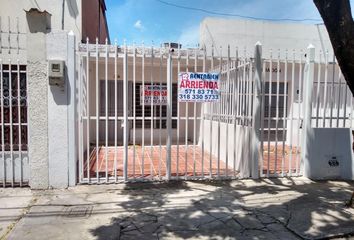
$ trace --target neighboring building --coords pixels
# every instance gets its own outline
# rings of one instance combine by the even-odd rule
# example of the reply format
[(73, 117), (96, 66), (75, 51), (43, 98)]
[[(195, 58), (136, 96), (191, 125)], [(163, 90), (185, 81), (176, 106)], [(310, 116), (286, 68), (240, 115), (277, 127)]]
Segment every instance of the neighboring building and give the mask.
[[(213, 18), (208, 17), (203, 20), (200, 25), (200, 39), (199, 43), (202, 48), (205, 45), (209, 50), (213, 45), (216, 57), (220, 55), (220, 47), (222, 47), (223, 55), (226, 56), (226, 51), (228, 44), (233, 49), (238, 46), (240, 56), (244, 55), (244, 48), (247, 52), (247, 56), (252, 55), (256, 42), (261, 42), (263, 49), (263, 57), (269, 59), (271, 50), (276, 58), (279, 48), (284, 55), (286, 48), (291, 56), (293, 50), (299, 54), (301, 50), (305, 51), (310, 43), (316, 47), (317, 53), (321, 50), (323, 52), (328, 51), (330, 56), (333, 54), (332, 48), (327, 31), (323, 24), (308, 24), (290, 23), (266, 21), (233, 19)], [(235, 56), (235, 51), (231, 51), (231, 55)], [(299, 55), (295, 56), (299, 59)]]
[(108, 29), (106, 15), (106, 5), (104, 0), (82, 0), (82, 42), (86, 42), (87, 37), (91, 43), (95, 43), (97, 38), (99, 43), (105, 43), (106, 38), (109, 44), (110, 42), (109, 31)]

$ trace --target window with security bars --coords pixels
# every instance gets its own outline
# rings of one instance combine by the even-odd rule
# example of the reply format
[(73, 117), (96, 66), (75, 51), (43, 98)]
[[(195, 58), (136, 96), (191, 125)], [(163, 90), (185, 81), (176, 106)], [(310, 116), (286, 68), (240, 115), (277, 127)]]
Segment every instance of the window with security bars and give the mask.
[(1, 124), (0, 127), (0, 140), (1, 150), (10, 151), (12, 146), (12, 151), (27, 150), (28, 139), (27, 134), (28, 130), (27, 119), (27, 90), (26, 67), (25, 65), (2, 65), (0, 68), (0, 79), (2, 79), (2, 84), (0, 84), (0, 120)]
[[(277, 83), (275, 82), (274, 81), (271, 85), (271, 90), (270, 87), (270, 83), (266, 81), (265, 86), (265, 100), (264, 98), (265, 104), (264, 115), (266, 118), (269, 117), (269, 107), (270, 109), (270, 117), (272, 118), (276, 117), (276, 112), (278, 107), (278, 116), (280, 117), (284, 116), (284, 112), (286, 109), (286, 104), (284, 107), (284, 97), (285, 99), (285, 105), (287, 102), (288, 88), (285, 89), (285, 84), (287, 83), (279, 83), (279, 90), (277, 90)], [(269, 105), (269, 97), (271, 97), (270, 101), (272, 105)], [(277, 94), (278, 96), (279, 101), (277, 103)]]
[[(287, 118), (287, 113), (288, 87), (285, 87), (287, 83), (281, 82), (279, 84), (279, 89), (277, 89), (277, 83), (275, 82), (269, 83), (271, 82), (266, 82), (265, 85), (264, 108), (264, 127), (266, 132), (269, 132), (270, 136), (270, 140), (273, 141), (277, 138), (279, 141), (285, 139), (286, 135), (286, 129), (287, 121), (284, 121), (284, 117)], [(278, 128), (277, 135), (276, 132), (276, 128)], [(277, 116), (277, 110), (278, 112), (278, 119)], [(284, 127), (285, 131), (282, 130)]]
[[(151, 104), (144, 104), (144, 109), (141, 103), (142, 101), (140, 93), (140, 89), (141, 83), (137, 83), (135, 89), (135, 93), (136, 97), (134, 101), (136, 111), (135, 112), (136, 117), (143, 117), (143, 108), (144, 110), (144, 116), (149, 119), (144, 119), (144, 128), (151, 128), (151, 124), (153, 124), (153, 128), (163, 128), (161, 129), (167, 128), (167, 123), (166, 119), (167, 113), (167, 106), (158, 104), (151, 106)], [(172, 84), (172, 117), (177, 117), (177, 104), (178, 84)], [(136, 128), (142, 128), (143, 120), (136, 120)], [(172, 128), (177, 128), (177, 120), (172, 120)], [(151, 122), (151, 113), (153, 113), (154, 120)], [(166, 84), (161, 84), (161, 86), (166, 86)], [(160, 86), (160, 83), (155, 85)]]
[[(167, 115), (167, 109), (166, 105), (161, 105), (157, 104), (153, 105), (153, 111), (151, 111), (151, 103), (146, 103), (144, 106), (144, 115), (146, 119), (144, 121), (144, 128), (151, 128), (151, 124), (153, 124), (152, 126), (157, 129), (162, 128), (162, 129), (167, 128), (167, 123), (166, 119)], [(134, 117), (141, 118), (143, 115), (143, 111), (142, 100), (140, 97), (140, 87), (143, 85), (140, 83), (136, 83), (134, 90), (134, 85), (129, 81), (128, 88), (128, 116), (131, 117), (136, 116)], [(105, 93), (107, 89), (108, 92), (107, 98), (108, 106), (107, 108), (108, 112), (107, 116), (111, 117), (115, 115), (115, 100), (114, 102), (115, 94), (115, 85), (114, 81), (108, 81), (108, 86), (105, 90), (105, 82), (103, 79), (100, 83), (100, 116), (106, 116), (105, 100), (106, 102)], [(123, 114), (123, 81), (117, 81), (117, 116), (122, 118)], [(172, 88), (172, 117), (177, 117), (177, 97), (178, 85), (173, 83)], [(143, 119), (136, 119), (136, 128), (143, 128)], [(177, 128), (177, 120), (172, 120), (172, 128)], [(153, 112), (153, 121), (151, 121), (151, 112)], [(135, 91), (135, 99), (133, 99), (133, 91)], [(133, 104), (135, 104), (135, 115), (133, 111), (134, 108)], [(160, 84), (152, 84), (155, 86), (160, 86)], [(166, 84), (161, 84), (161, 86), (166, 86)], [(145, 84), (146, 86), (151, 84)], [(131, 123), (131, 127), (134, 125)]]

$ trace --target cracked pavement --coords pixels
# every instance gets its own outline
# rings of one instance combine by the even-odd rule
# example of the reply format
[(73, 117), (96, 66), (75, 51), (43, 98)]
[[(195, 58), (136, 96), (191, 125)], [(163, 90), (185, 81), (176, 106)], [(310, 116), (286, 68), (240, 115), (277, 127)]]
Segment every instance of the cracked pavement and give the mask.
[(132, 183), (112, 185), (84, 185), (62, 190), (32, 191), (28, 189), (0, 189), (0, 239), (96, 239), (100, 240), (115, 239), (304, 239), (354, 239), (354, 209), (345, 207), (354, 188), (354, 182), (334, 181), (326, 181), (314, 182), (304, 178), (261, 179), (258, 180), (176, 182), (164, 183)]

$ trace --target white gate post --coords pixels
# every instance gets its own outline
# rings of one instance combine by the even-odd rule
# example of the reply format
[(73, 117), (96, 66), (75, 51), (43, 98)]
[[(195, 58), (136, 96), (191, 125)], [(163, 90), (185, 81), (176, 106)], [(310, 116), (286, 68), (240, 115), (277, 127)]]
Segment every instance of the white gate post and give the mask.
[[(75, 186), (76, 182), (76, 174), (77, 170), (76, 165), (77, 167), (76, 161), (77, 153), (76, 155), (77, 140), (76, 135), (77, 137), (77, 133), (76, 102), (75, 93), (76, 89), (75, 68), (76, 64), (75, 55), (75, 36), (71, 30), (68, 34), (68, 48), (67, 63), (68, 79), (70, 87), (69, 96), (70, 101), (68, 107), (68, 148), (69, 146), (68, 153), (68, 169), (69, 173), (68, 180), (69, 178), (68, 186)], [(78, 80), (81, 81), (81, 79)]]
[(171, 175), (171, 140), (172, 130), (171, 132), (172, 118), (172, 60), (171, 49), (169, 49), (168, 57), (167, 62), (167, 93), (168, 91), (167, 98), (167, 144), (167, 149), (166, 170), (166, 179), (170, 181)]
[[(262, 46), (260, 42), (257, 42), (255, 46), (255, 52), (254, 56), (255, 60), (255, 74), (253, 90), (253, 116), (252, 121), (253, 121), (252, 125), (253, 129), (252, 134), (252, 147), (251, 152), (252, 150), (251, 169), (251, 178), (255, 179), (259, 178), (259, 164), (260, 144), (260, 140), (261, 114), (261, 108), (262, 88), (261, 90), (262, 82)], [(262, 157), (263, 153), (262, 152), (260, 160), (262, 161)]]
[(123, 121), (124, 130), (123, 137), (124, 135), (123, 141), (124, 147), (124, 151), (123, 158), (124, 156), (123, 163), (123, 167), (124, 167), (123, 171), (123, 175), (124, 181), (128, 181), (128, 133), (129, 129), (128, 116), (128, 69), (128, 62), (127, 47), (125, 43), (124, 47), (124, 51), (123, 76), (123, 107), (124, 123)]
[(307, 176), (306, 172), (308, 168), (308, 155), (307, 142), (310, 134), (312, 134), (311, 120), (312, 110), (312, 97), (314, 77), (314, 66), (315, 52), (315, 48), (311, 43), (307, 49), (307, 54), (306, 65), (304, 74), (305, 74), (304, 84), (303, 99), (304, 112), (303, 121), (303, 135), (301, 149), (301, 158), (304, 165), (304, 173), (305, 177)]

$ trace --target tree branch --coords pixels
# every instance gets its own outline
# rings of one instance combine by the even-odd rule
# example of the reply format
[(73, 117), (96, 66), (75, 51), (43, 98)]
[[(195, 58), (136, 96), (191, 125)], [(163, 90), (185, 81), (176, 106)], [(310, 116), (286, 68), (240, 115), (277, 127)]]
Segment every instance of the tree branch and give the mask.
[(349, 0), (313, 0), (323, 20), (328, 32), (334, 51), (336, 57), (343, 75), (353, 95), (354, 95), (354, 24)]

